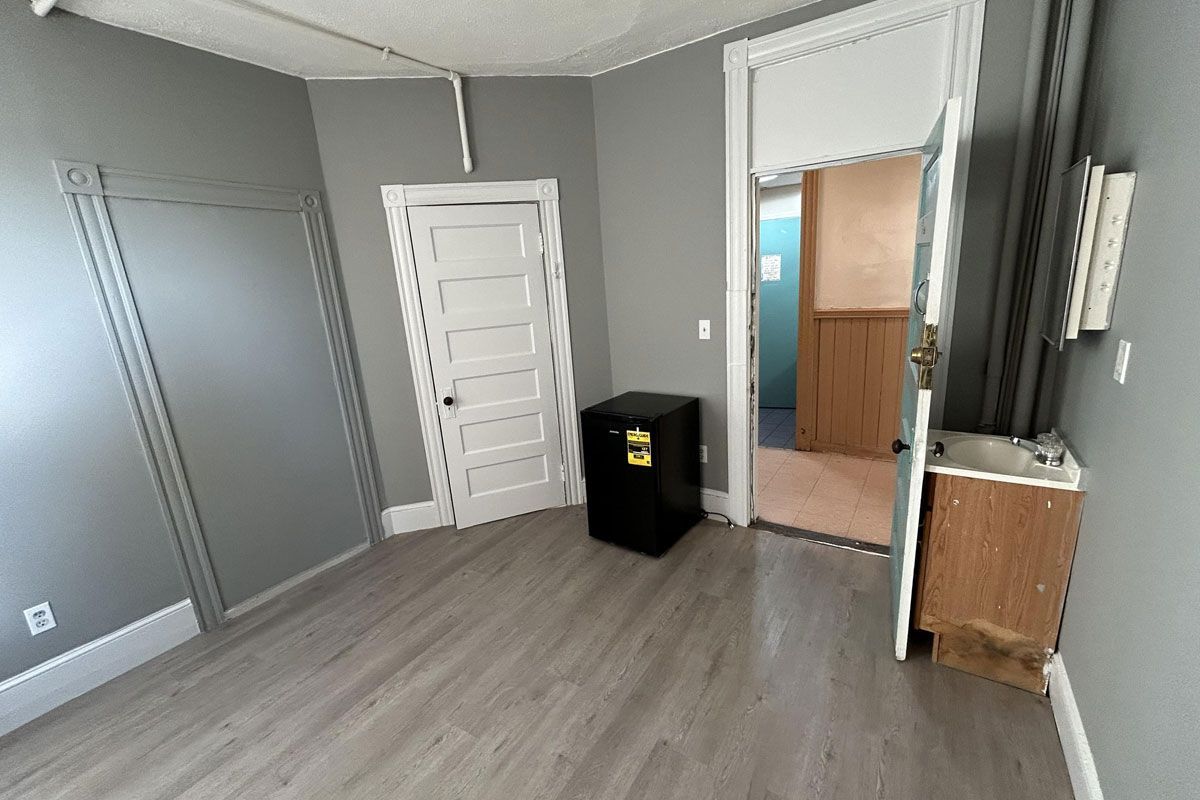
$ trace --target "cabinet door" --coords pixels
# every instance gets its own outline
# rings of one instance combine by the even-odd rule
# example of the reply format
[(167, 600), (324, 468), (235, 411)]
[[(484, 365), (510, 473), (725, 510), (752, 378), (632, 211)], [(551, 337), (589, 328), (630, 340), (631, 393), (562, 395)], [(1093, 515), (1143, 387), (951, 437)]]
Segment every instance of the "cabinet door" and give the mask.
[(1067, 583), (1076, 541), (1083, 493), (938, 474), (933, 484), (931, 524), (927, 533), (920, 613), (920, 627), (951, 639), (951, 652), (964, 654), (972, 650), (1019, 662), (1037, 674), (1056, 644)]

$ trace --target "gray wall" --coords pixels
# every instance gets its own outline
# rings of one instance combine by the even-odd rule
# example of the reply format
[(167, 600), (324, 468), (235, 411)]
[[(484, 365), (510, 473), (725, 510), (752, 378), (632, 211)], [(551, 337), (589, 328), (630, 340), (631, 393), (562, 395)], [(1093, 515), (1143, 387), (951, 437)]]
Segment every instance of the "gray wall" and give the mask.
[(113, 198), (107, 204), (176, 440), (187, 472), (188, 484), (224, 607), (231, 607), (367, 540), (305, 228), (298, 212)]
[[(278, 184), (321, 186), (321, 175), (306, 89), (300, 80), (64, 14), (38, 19), (23, 2), (0, 3), (0, 243), (0, 340), (4, 377), (0, 398), (0, 625), (0, 677), (6, 677), (184, 598), (185, 591), (68, 216), (48, 162), (55, 156), (157, 172)], [(20, 610), (49, 599), (59, 620), (57, 629), (31, 639)]]
[[(721, 51), (726, 42), (768, 33), (861, 4), (855, 0), (827, 0), (611, 71), (593, 79), (601, 215), (614, 391), (638, 389), (694, 394), (702, 397), (702, 437), (710, 449), (703, 482), (712, 489), (727, 489), (724, 314), (724, 83)], [(1032, 12), (1032, 0), (988, 3), (961, 266), (945, 425), (969, 430), (977, 423), (993, 289), (1010, 168)], [(698, 341), (695, 326), (701, 317), (713, 320), (713, 340)]]
[(379, 185), (386, 183), (422, 183), (510, 180), (555, 177), (559, 182), (577, 397), (580, 408), (608, 397), (611, 387), (603, 263), (601, 250), (591, 83), (585, 78), (528, 78), (470, 78), (466, 83), (466, 99), (476, 170), (470, 175), (463, 174), (452, 88), (447, 81), (436, 79), (310, 81), (309, 89), (327, 187), (328, 201), (365, 395), (387, 506), (430, 500), (431, 494), (404, 335), (402, 314)]
[[(1200, 228), (1195, 220), (1200, 171), (1195, 145), (1200, 123), (1200, 6), (1190, 0), (1161, 0), (1152, 11), (1141, 3), (1100, 2), (1079, 154), (1090, 152), (1111, 170), (1137, 170), (1138, 178), (1112, 328), (1105, 333), (1084, 333), (1067, 347), (1060, 377), (1058, 423), (1094, 474), (1086, 501), (1066, 607), (1060, 646), (1093, 751), (1106, 800), (1195, 798), (1200, 780), (1195, 734), (1200, 728), (1200, 650), (1196, 635), (1200, 613), (1200, 480), (1200, 426), (1195, 413), (1200, 404), (1200, 315)], [(1132, 341), (1131, 361), (1125, 386), (1111, 379), (1119, 339)]]

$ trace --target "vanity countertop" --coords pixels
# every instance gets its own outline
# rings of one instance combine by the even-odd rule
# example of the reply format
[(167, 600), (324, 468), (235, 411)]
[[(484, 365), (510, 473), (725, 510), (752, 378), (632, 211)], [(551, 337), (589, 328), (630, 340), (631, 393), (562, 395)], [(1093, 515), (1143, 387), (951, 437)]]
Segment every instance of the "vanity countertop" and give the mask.
[[(1077, 491), (1084, 491), (1088, 472), (1078, 461), (1069, 446), (1065, 449), (1062, 466), (1052, 467), (1038, 463), (1030, 450), (1013, 444), (1008, 437), (930, 429), (928, 436), (929, 448), (926, 459), (926, 471), (1001, 482)], [(941, 457), (934, 457), (932, 450), (936, 442), (941, 442), (946, 450)]]

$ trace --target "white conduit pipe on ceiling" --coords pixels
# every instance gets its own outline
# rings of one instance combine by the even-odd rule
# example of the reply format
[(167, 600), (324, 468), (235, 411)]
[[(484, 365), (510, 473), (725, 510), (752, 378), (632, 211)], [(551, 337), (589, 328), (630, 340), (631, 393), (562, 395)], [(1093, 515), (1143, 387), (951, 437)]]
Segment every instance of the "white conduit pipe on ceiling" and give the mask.
[(462, 86), (462, 77), (457, 72), (409, 57), (396, 52), (390, 46), (383, 46), (338, 32), (293, 15), (246, 0), (223, 0), (225, 2), (298, 27), (362, 47), (368, 48), (377, 53), (381, 54), (382, 60), (387, 61), (394, 58), (425, 73), (451, 81), (454, 91), (462, 150), (464, 171), (470, 174), (473, 170), (473, 160), (471, 155), (467, 128)]
[[(470, 174), (473, 170), (473, 162), (470, 149), (463, 95), (462, 76), (455, 71), (436, 66), (395, 52), (390, 47), (382, 46), (332, 30), (287, 13), (246, 0), (224, 0), (224, 2), (279, 21), (362, 47), (368, 48), (382, 56), (382, 60), (387, 61), (393, 58), (430, 75), (447, 79), (453, 84), (463, 158), (464, 171)], [(37, 16), (45, 17), (56, 5), (57, 0), (31, 0), (31, 8)]]

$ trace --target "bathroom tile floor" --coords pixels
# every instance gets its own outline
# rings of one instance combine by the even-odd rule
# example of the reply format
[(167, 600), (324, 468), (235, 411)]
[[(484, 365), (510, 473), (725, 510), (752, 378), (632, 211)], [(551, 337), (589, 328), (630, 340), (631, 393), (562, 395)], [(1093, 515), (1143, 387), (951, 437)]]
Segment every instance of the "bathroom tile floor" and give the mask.
[(794, 449), (796, 444), (796, 408), (781, 408), (759, 407), (758, 445), (762, 447), (788, 449)]
[(891, 459), (873, 459), (837, 454), (757, 447), (757, 510), (760, 520), (830, 535), (841, 536), (875, 544), (889, 545), (895, 482), (895, 462)]

